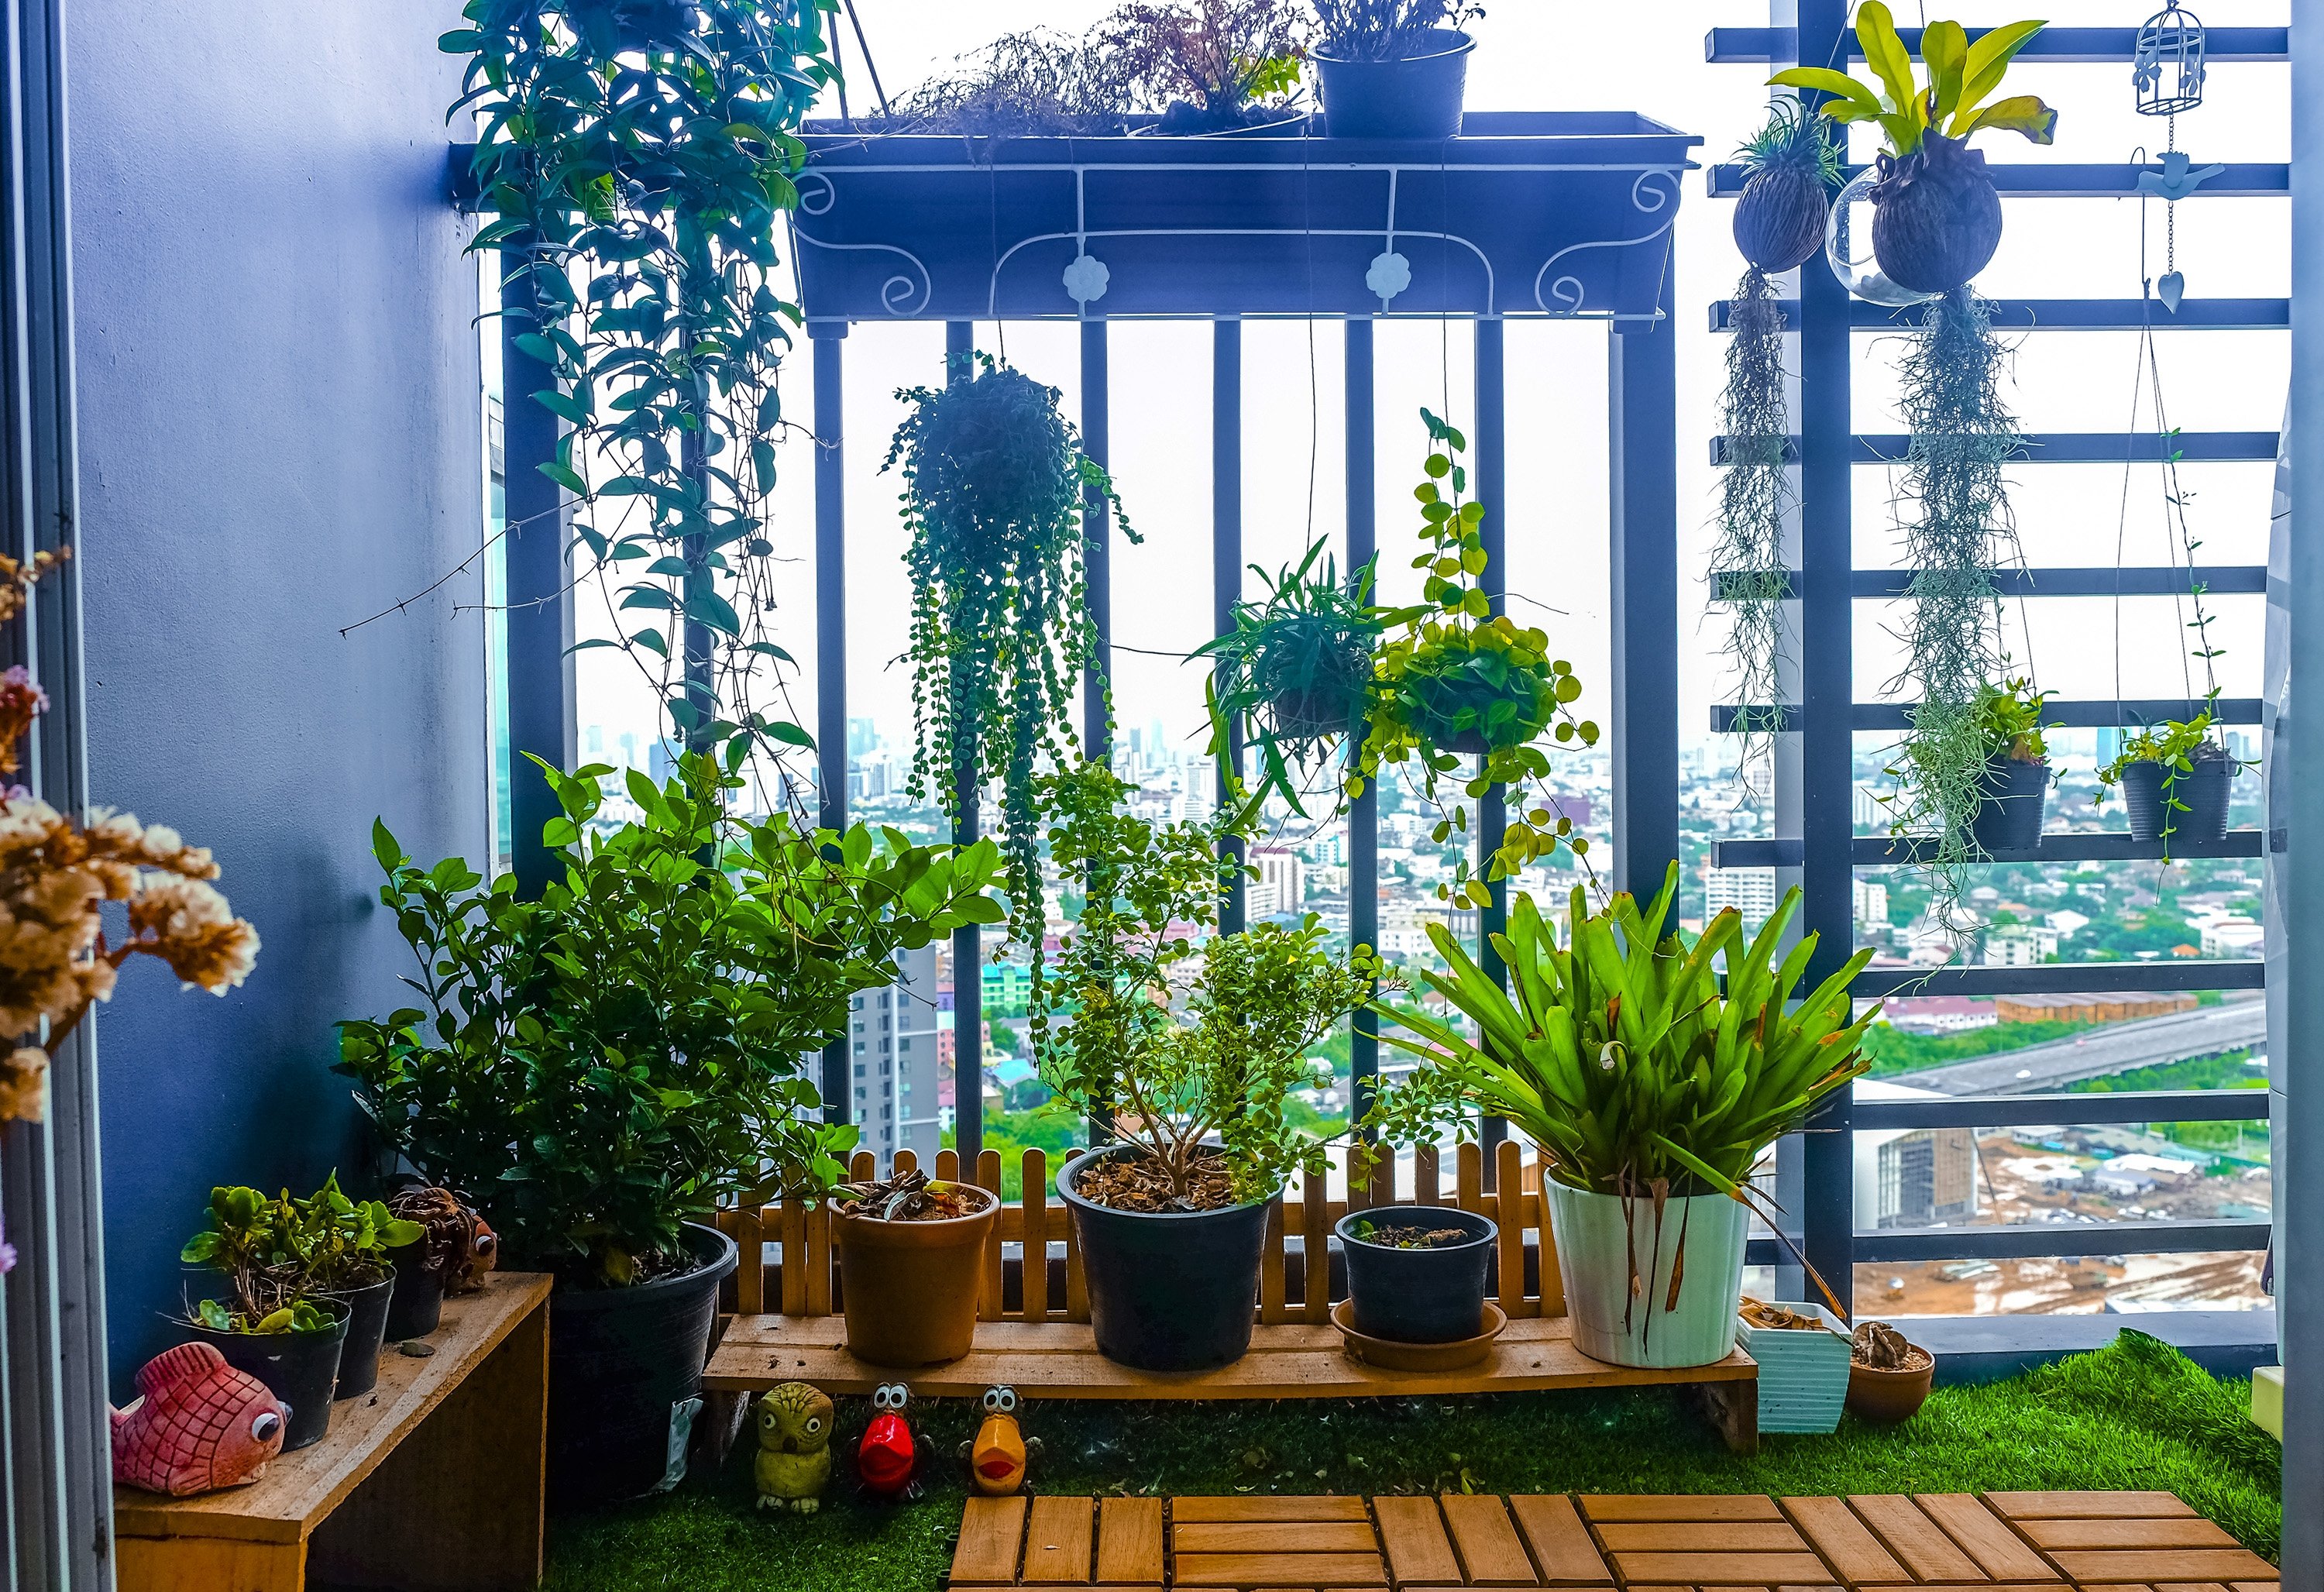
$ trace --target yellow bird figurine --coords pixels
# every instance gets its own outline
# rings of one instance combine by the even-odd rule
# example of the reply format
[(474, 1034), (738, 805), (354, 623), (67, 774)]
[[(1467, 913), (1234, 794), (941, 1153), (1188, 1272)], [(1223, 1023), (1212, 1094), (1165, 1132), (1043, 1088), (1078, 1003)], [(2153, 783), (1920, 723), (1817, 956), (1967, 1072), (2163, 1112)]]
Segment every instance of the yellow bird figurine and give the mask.
[(973, 1483), (978, 1492), (989, 1495), (1008, 1495), (1020, 1491), (1026, 1483), (1028, 1458), (1039, 1450), (1039, 1440), (1024, 1439), (1014, 1413), (1019, 1400), (1012, 1388), (997, 1386), (987, 1389), (982, 1400), (986, 1415), (972, 1444), (964, 1445), (964, 1455), (969, 1459)]
[(794, 1509), (802, 1514), (814, 1513), (833, 1470), (829, 1444), (835, 1415), (833, 1402), (825, 1393), (806, 1383), (788, 1382), (772, 1388), (756, 1403), (759, 1452), (753, 1465), (760, 1508)]

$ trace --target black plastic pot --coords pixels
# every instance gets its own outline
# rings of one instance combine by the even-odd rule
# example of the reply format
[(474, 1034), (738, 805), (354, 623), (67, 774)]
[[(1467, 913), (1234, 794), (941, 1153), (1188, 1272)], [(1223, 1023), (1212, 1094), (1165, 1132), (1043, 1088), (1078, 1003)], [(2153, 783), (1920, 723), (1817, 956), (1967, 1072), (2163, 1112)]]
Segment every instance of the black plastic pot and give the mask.
[(351, 1314), (344, 1301), (320, 1300), (321, 1305), (339, 1316), (336, 1326), (329, 1332), (262, 1334), (217, 1331), (206, 1327), (179, 1323), (190, 1338), (215, 1345), (230, 1366), (257, 1377), (288, 1410), (282, 1451), (286, 1453), (313, 1444), (326, 1435), (329, 1428), (333, 1394)]
[[(1334, 1226), (1342, 1247), (1355, 1329), (1367, 1337), (1411, 1343), (1454, 1342), (1475, 1337), (1481, 1328), (1489, 1263), (1498, 1234), (1498, 1225), (1483, 1216), (1452, 1208), (1391, 1206), (1351, 1212)], [(1365, 1223), (1462, 1229), (1472, 1236), (1466, 1242), (1434, 1248), (1401, 1248), (1368, 1242), (1355, 1236), (1355, 1228)]]
[(1884, 152), (1878, 157), (1879, 180), (1869, 192), (1875, 209), (1872, 230), (1875, 256), (1881, 271), (1895, 282), (1917, 293), (1947, 294), (1964, 286), (1984, 268), (1997, 249), (2003, 225), (2002, 207), (1982, 151), (1969, 149), (1962, 141), (1932, 133), (1925, 134), (1922, 149), (1899, 160)]
[(2043, 822), (2050, 773), (2046, 760), (2028, 761), (2002, 757), (1988, 759), (1979, 783), (1980, 803), (1971, 826), (1974, 842), (1987, 853), (2029, 850), (2039, 845)]
[(2179, 774), (2171, 789), (2171, 796), (2189, 809), (2183, 812), (2166, 807), (2163, 786), (2168, 768), (2159, 761), (2133, 762), (2123, 768), (2121, 782), (2134, 839), (2145, 842), (2162, 839), (2164, 827), (2172, 827), (2171, 842), (2175, 845), (2198, 845), (2219, 842), (2226, 832), (2235, 762), (2224, 755), (2194, 757), (2191, 769)]
[(1095, 1204), (1074, 1191), (1082, 1169), (1106, 1156), (1133, 1153), (1119, 1146), (1084, 1152), (1064, 1164), (1055, 1183), (1069, 1209), (1083, 1264), (1094, 1339), (1101, 1353), (1120, 1364), (1153, 1372), (1204, 1369), (1230, 1364), (1247, 1351), (1252, 1334), (1268, 1207), (1262, 1201), (1207, 1212), (1152, 1214), (1116, 1210)]
[(683, 1468), (683, 1446), (672, 1443), (674, 1412), (699, 1394), (722, 1281), (737, 1268), (739, 1254), (735, 1241), (708, 1227), (687, 1223), (682, 1230), (700, 1265), (691, 1272), (626, 1288), (579, 1289), (559, 1285), (551, 1298), (548, 1429), (549, 1486), (560, 1502), (599, 1501), (640, 1496), (659, 1486), (674, 1464)]
[(392, 1273), (368, 1287), (335, 1292), (322, 1296), (346, 1303), (350, 1313), (337, 1370), (335, 1398), (345, 1399), (370, 1392), (375, 1385), (387, 1319), (397, 1284)]
[(1391, 60), (1342, 60), (1314, 53), (1328, 136), (1396, 139), (1446, 139), (1460, 133), (1467, 61), (1475, 41), (1460, 30), (1434, 29), (1425, 36), (1424, 54)]
[(427, 1240), (423, 1238), (391, 1251), (396, 1281), (384, 1321), (384, 1340), (397, 1342), (424, 1337), (438, 1327), (445, 1292), (443, 1278), (426, 1265)]

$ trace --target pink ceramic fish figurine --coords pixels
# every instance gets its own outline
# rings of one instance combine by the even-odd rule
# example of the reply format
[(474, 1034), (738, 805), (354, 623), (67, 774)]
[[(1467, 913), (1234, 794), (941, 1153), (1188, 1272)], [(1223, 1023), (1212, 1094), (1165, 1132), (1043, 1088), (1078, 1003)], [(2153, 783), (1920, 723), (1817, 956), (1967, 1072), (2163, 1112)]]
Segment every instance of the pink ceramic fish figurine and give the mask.
[(258, 1378), (228, 1366), (219, 1350), (208, 1343), (189, 1342), (166, 1351), (140, 1368), (135, 1378), (142, 1397), (111, 1415), (115, 1480), (170, 1495), (185, 1495), (248, 1483), (281, 1450), (289, 1411)]

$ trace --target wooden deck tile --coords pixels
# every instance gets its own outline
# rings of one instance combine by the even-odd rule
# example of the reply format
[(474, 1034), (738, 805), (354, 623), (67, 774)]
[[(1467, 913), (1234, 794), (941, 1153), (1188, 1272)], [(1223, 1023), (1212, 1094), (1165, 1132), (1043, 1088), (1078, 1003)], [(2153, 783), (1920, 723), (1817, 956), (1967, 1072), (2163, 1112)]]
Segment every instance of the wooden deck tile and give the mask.
[(1731, 1521), (1780, 1521), (1783, 1517), (1773, 1500), (1763, 1495), (1582, 1495), (1580, 1501), (1584, 1513), (1592, 1522), (1679, 1521), (1683, 1522)]
[(1850, 1585), (1910, 1581), (1910, 1574), (1840, 1497), (1784, 1497), (1781, 1505), (1834, 1572)]
[(1020, 1495), (1002, 1497), (975, 1496), (967, 1500), (950, 1578), (956, 1587), (982, 1583), (1013, 1585), (1017, 1578), (1019, 1552), (1029, 1501)]
[(1379, 1543), (1369, 1522), (1259, 1522), (1198, 1523), (1176, 1523), (1172, 1532), (1172, 1546), (1177, 1553), (1280, 1553), (1287, 1555), (1317, 1552), (1370, 1552), (1378, 1551)]
[(1609, 1577), (1589, 1531), (1577, 1514), (1573, 1501), (1564, 1495), (1513, 1496), (1508, 1503), (1545, 1586), (1601, 1586)]
[(2116, 1582), (2138, 1576), (2151, 1584), (2209, 1580), (2273, 1582), (2279, 1578), (2275, 1568), (2246, 1549), (2221, 1549), (2052, 1551), (2052, 1556), (2070, 1578), (2085, 1584)]
[(1431, 1496), (1381, 1496), (1372, 1500), (1380, 1538), (1385, 1546), (1390, 1572), (1396, 1584), (1458, 1583), (1462, 1579), (1461, 1564), (1454, 1552), (1436, 1499)]
[(1092, 1570), (1094, 1506), (1092, 1498), (1045, 1494), (1032, 1500), (1025, 1539), (1021, 1578), (1026, 1585), (1088, 1585)]
[(1779, 1522), (1664, 1522), (1602, 1524), (1598, 1535), (1609, 1551), (1665, 1551), (1730, 1553), (1739, 1555), (1760, 1553), (1804, 1553), (1812, 1551), (1791, 1523)]
[(1980, 1583), (1987, 1578), (1983, 1571), (1909, 1496), (1899, 1495), (1851, 1495), (1849, 1504), (1917, 1578), (1924, 1582)]
[(1987, 1502), (2006, 1517), (2015, 1520), (2085, 1518), (2184, 1516), (2197, 1513), (2172, 1493), (2154, 1491), (2099, 1491), (2096, 1492), (2006, 1491), (1987, 1493)]
[(1292, 1588), (1321, 1587), (1378, 1588), (1388, 1586), (1385, 1567), (1379, 1554), (1266, 1555), (1180, 1554), (1176, 1560), (1175, 1587)]
[(1448, 1494), (1439, 1500), (1469, 1586), (1534, 1587), (1541, 1584), (1502, 1499), (1491, 1495)]
[(2019, 1523), (2029, 1540), (2045, 1550), (2212, 1548), (2236, 1546), (2235, 1539), (2215, 1523), (2199, 1516), (2153, 1519), (2115, 1518), (2025, 1521)]
[(1094, 1578), (1100, 1585), (1158, 1586), (1165, 1578), (1164, 1503), (1159, 1497), (1109, 1497), (1099, 1503), (1098, 1541)]
[(1978, 1499), (1968, 1494), (1916, 1495), (1920, 1507), (1995, 1581), (2040, 1581), (2052, 1577), (2052, 1568)]
[(1693, 1586), (1772, 1585), (1782, 1583), (1814, 1583), (1828, 1579), (1827, 1568), (1810, 1552), (1748, 1554), (1727, 1551), (1627, 1551), (1609, 1550), (1618, 1577), (1627, 1583), (1686, 1583)]
[(1176, 1497), (1171, 1500), (1170, 1515), (1173, 1523), (1277, 1521), (1368, 1521), (1370, 1517), (1363, 1497), (1353, 1495), (1271, 1496), (1226, 1495)]

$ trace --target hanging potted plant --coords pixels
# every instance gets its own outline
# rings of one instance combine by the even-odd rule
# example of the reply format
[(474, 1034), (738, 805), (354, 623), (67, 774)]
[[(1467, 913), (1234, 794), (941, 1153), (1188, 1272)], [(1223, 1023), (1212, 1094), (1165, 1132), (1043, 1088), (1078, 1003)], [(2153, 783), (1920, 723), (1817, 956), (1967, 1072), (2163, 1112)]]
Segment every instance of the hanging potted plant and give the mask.
[(1215, 926), (1224, 883), (1216, 848), (1231, 822), (1153, 824), (1127, 815), (1121, 804), (1135, 789), (1101, 765), (1088, 764), (1043, 781), (1057, 866), (1080, 870), (1090, 883), (1081, 916), (1056, 953), (1056, 976), (1044, 991), (1054, 1018), (1037, 1043), (1040, 1076), (1062, 1106), (1105, 1126), (1115, 1142), (1069, 1159), (1056, 1178), (1082, 1258), (1096, 1346), (1107, 1357), (1143, 1370), (1182, 1371), (1227, 1365), (1247, 1350), (1253, 1325), (1268, 1203), (1294, 1172), (1315, 1179), (1327, 1173), (1326, 1144), (1293, 1126), (1285, 1110), (1292, 1092), (1314, 1081), (1307, 1053), (1366, 1001), (1382, 969), (1365, 946), (1341, 956), (1325, 950), (1326, 930), (1312, 916), (1297, 929), (1274, 924), (1203, 941)]
[(1191, 657), (1215, 658), (1217, 671), (1207, 688), (1213, 734), (1208, 755), (1224, 758), (1231, 747), (1231, 726), (1247, 725), (1262, 766), (1252, 799), (1276, 793), (1305, 817), (1304, 791), (1293, 770), (1319, 768), (1336, 746), (1361, 730), (1373, 673), (1373, 650), (1390, 617), (1370, 603), (1373, 570), (1369, 564), (1342, 583), (1319, 539), (1297, 565), (1272, 576), (1252, 566), (1265, 591), (1264, 598), (1236, 604), (1234, 630), (1196, 649)]
[(1822, 246), (1831, 194), (1841, 183), (1840, 147), (1814, 117), (1803, 112), (1795, 97), (1775, 97), (1760, 130), (1737, 152), (1737, 162), (1748, 175), (1731, 216), (1731, 233), (1750, 270), (1738, 298), (1756, 297), (1754, 286), (1765, 286), (1765, 278), (1799, 268)]
[(1874, 253), (1886, 277), (1914, 292), (1940, 297), (1959, 291), (1986, 266), (1997, 248), (2003, 222), (2000, 201), (1982, 152), (1967, 146), (1973, 134), (1987, 129), (2015, 131), (2039, 145), (2052, 143), (2057, 114), (2035, 96), (2015, 96), (1987, 103), (2000, 86), (2009, 61), (2045, 24), (2026, 20), (1991, 30), (1971, 44), (1960, 23), (1945, 20), (1928, 23), (1921, 40), (1926, 85), (1915, 85), (1912, 55), (1898, 37), (1889, 9), (1878, 0), (1867, 0), (1858, 8), (1857, 32), (1879, 89), (1826, 67), (1799, 67), (1775, 74), (1769, 84), (1824, 92), (1823, 115), (1840, 124), (1871, 120), (1880, 127), (1888, 146), (1877, 156), (1877, 179), (1871, 188)]
[(1314, 0), (1320, 31), (1313, 54), (1328, 134), (1333, 137), (1445, 140), (1460, 133), (1468, 57), (1475, 42), (1462, 28), (1484, 11), (1470, 0)]
[(2172, 844), (2216, 845), (2225, 835), (2233, 780), (2241, 765), (2218, 739), (2209, 707), (2187, 722), (2171, 721), (2128, 734), (2117, 756), (2098, 771), (2100, 801), (2118, 787), (2127, 810), (2133, 839), (2142, 842), (2163, 842), (2166, 859)]
[(945, 1363), (963, 1357), (972, 1347), (981, 1293), (984, 1250), (1001, 1212), (998, 1195), (973, 1184), (930, 1179), (915, 1169), (881, 1182), (842, 1184), (832, 1192), (832, 1232), (839, 1254), (847, 1348), (858, 1358), (875, 1365), (908, 1368)]
[(1987, 853), (2031, 850), (2039, 845), (2051, 774), (2045, 735), (2042, 719), (2047, 694), (2032, 690), (2029, 679), (2018, 677), (1985, 688), (1978, 697), (1978, 713), (1987, 748), (1978, 806), (1971, 834), (1978, 849)]
[(1001, 914), (982, 893), (998, 866), (990, 842), (957, 852), (811, 829), (787, 814), (744, 820), (725, 805), (740, 781), (711, 759), (686, 753), (667, 786), (629, 772), (638, 818), (600, 829), (602, 764), (565, 774), (542, 765), (564, 812), (545, 832), (564, 869), (538, 900), (523, 900), (454, 859), (422, 870), (380, 824), (374, 846), (388, 879), (381, 895), (415, 952), (421, 1007), (341, 1025), (343, 1067), (385, 1142), (437, 1184), (475, 1192), (514, 1265), (556, 1275), (548, 1439), (553, 1487), (567, 1496), (634, 1496), (683, 1472), (683, 1429), (698, 1392), (721, 1282), (738, 1265), (735, 1244), (706, 1222), (715, 1210), (795, 1193), (817, 1197), (838, 1181), (856, 1129), (824, 1122), (804, 1062), (845, 1034), (852, 997), (895, 978), (894, 952)]
[(1045, 921), (1035, 778), (1045, 763), (1060, 766), (1078, 745), (1070, 719), (1084, 672), (1099, 655), (1088, 607), (1084, 561), (1086, 538), (1106, 533), (1101, 512), (1092, 523), (1090, 498), (1112, 506), (1122, 530), (1135, 539), (1103, 470), (1083, 454), (1055, 390), (988, 361), (974, 379), (899, 392), (913, 410), (896, 432), (883, 469), (901, 465), (913, 603), (909, 643), (917, 744), (910, 789), (916, 800), (932, 794), (956, 824), (959, 787), (997, 780), (1010, 934), (1040, 961)]
[(1873, 954), (1866, 948), (1803, 998), (1794, 989), (1813, 952), (1814, 934), (1781, 952), (1801, 892), (1790, 891), (1755, 939), (1746, 942), (1736, 909), (1722, 909), (1692, 944), (1665, 932), (1679, 882), (1677, 864), (1644, 913), (1627, 891), (1593, 915), (1575, 888), (1565, 948), (1527, 895), (1511, 900), (1509, 931), (1492, 942), (1509, 974), (1507, 990), (1439, 924), (1429, 936), (1451, 971), (1421, 976), (1478, 1030), (1383, 1002), (1375, 1008), (1411, 1033), (1381, 1036), (1425, 1063), (1405, 1083), (1386, 1090), (1367, 1120), (1397, 1143), (1434, 1143), (1446, 1127), (1472, 1134), (1480, 1113), (1503, 1117), (1536, 1142), (1576, 1347), (1611, 1364), (1670, 1367), (1713, 1364), (1733, 1349), (1754, 1166), (1770, 1144), (1802, 1127), (1818, 1102), (1868, 1069), (1858, 1048), (1874, 1012), (1850, 1022), (1848, 983)]
[(227, 1297), (200, 1300), (179, 1323), (196, 1339), (216, 1346), (229, 1366), (256, 1376), (287, 1409), (283, 1452), (309, 1446), (325, 1437), (352, 1311), (346, 1302), (309, 1293), (299, 1238), (299, 1213), (287, 1196), (271, 1198), (248, 1187), (218, 1187), (212, 1190), (207, 1226), (182, 1246), (182, 1261), (216, 1269), (226, 1280)]

